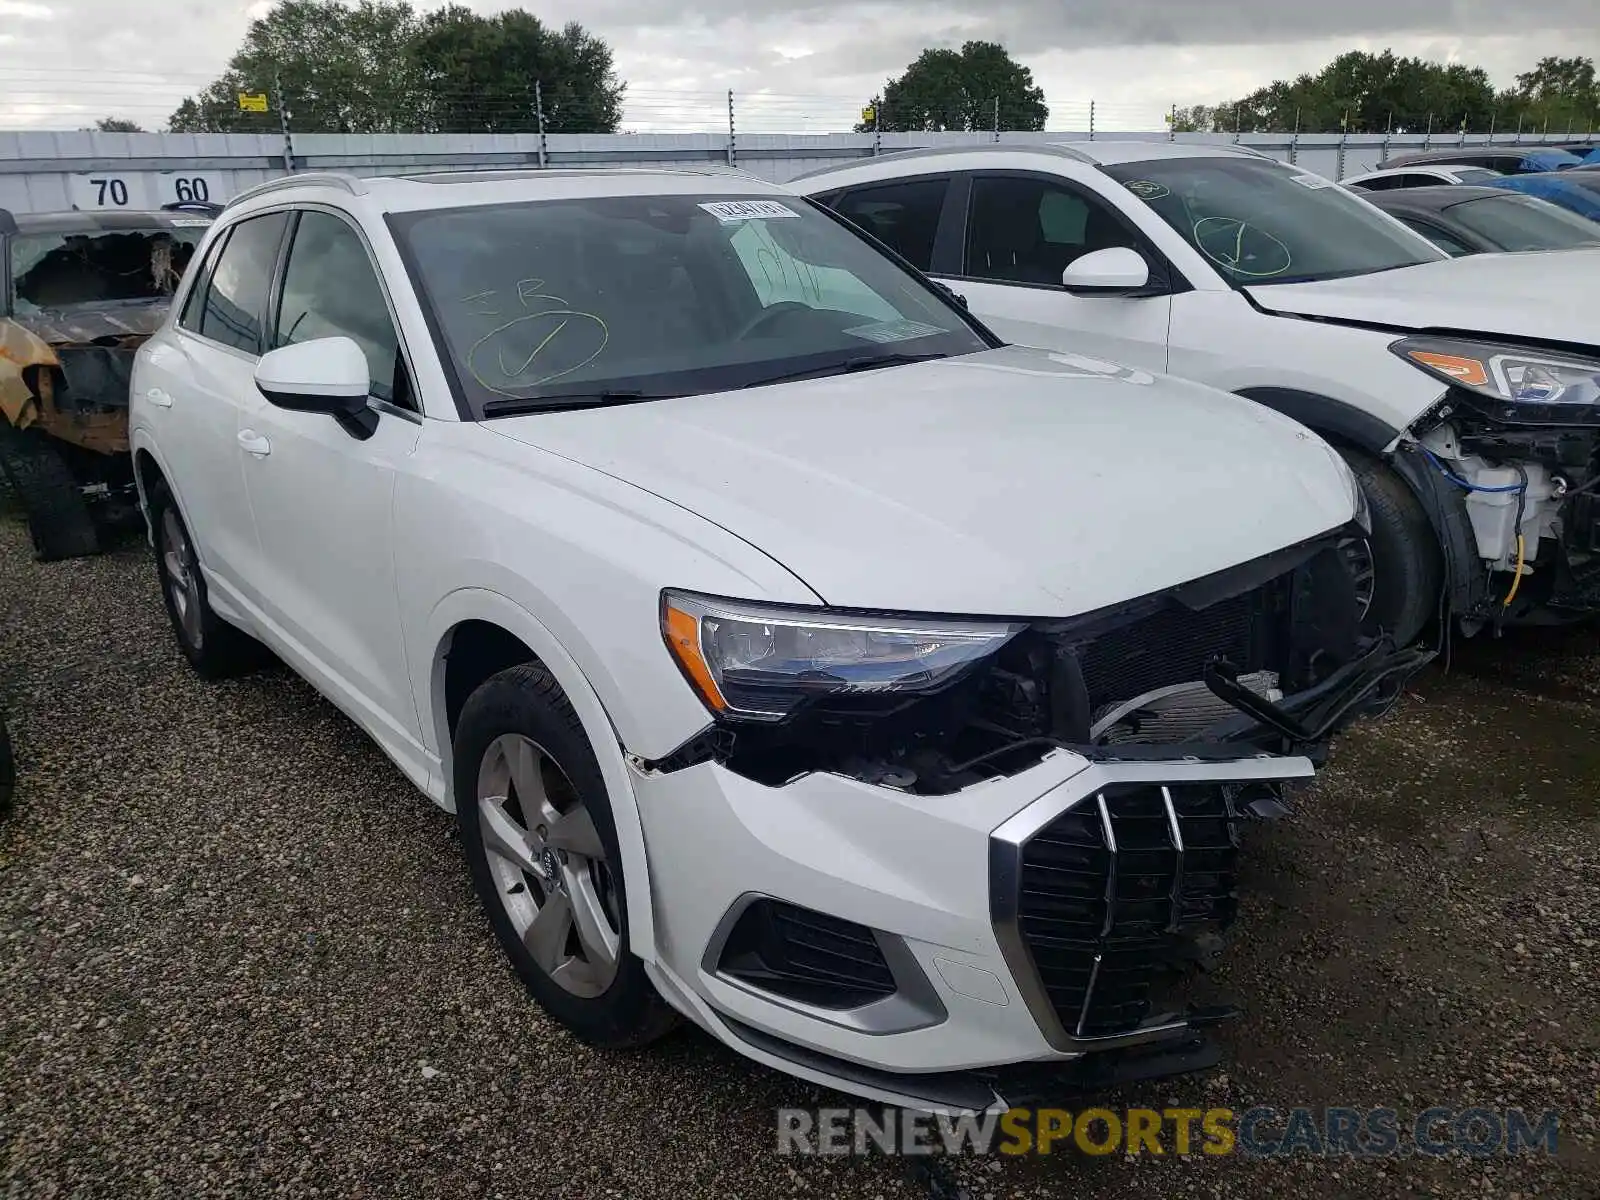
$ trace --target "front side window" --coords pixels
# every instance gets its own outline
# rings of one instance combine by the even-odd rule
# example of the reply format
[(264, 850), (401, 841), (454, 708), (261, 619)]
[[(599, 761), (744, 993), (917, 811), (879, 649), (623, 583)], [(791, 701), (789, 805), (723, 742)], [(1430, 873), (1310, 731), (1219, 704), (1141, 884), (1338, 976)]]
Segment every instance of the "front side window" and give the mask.
[(1451, 219), (1506, 251), (1531, 251), (1575, 248), (1600, 243), (1600, 224), (1537, 198), (1509, 194), (1473, 199), (1452, 205), (1448, 211)]
[(466, 405), (479, 417), (590, 402), (608, 403), (741, 388), (798, 376), (825, 375), (916, 359), (972, 353), (992, 344), (940, 295), (831, 217), (794, 198), (678, 194), (579, 198), (398, 214), (388, 217), (415, 281), (434, 317), (446, 361), (452, 365)]
[(1452, 257), (1462, 257), (1474, 252), (1471, 248), (1438, 227), (1409, 216), (1399, 216), (1402, 223), (1430, 241)]
[(240, 221), (232, 230), (212, 272), (202, 305), (199, 331), (202, 337), (257, 355), (262, 351), (262, 319), (287, 217), (285, 213), (274, 213)]
[(911, 180), (851, 190), (837, 200), (834, 206), (839, 213), (898, 253), (921, 271), (931, 270), (938, 227), (949, 186), (947, 178)]
[(1322, 280), (1355, 276), (1440, 260), (1446, 255), (1388, 218), (1363, 199), (1321, 178), (1263, 159), (1221, 156), (1154, 160), (1104, 168), (1208, 260), (1222, 278), (1235, 287)]
[(398, 338), (380, 285), (362, 239), (344, 220), (321, 211), (305, 211), (299, 218), (290, 248), (272, 341), (274, 348), (332, 336), (350, 337), (361, 347), (367, 359), (373, 395), (381, 400), (394, 401)]
[(965, 276), (1007, 282), (1061, 285), (1064, 269), (1075, 259), (1098, 250), (1117, 247), (1138, 248), (1137, 239), (1104, 204), (1041, 178), (1028, 176), (979, 176), (973, 180), (967, 231)]

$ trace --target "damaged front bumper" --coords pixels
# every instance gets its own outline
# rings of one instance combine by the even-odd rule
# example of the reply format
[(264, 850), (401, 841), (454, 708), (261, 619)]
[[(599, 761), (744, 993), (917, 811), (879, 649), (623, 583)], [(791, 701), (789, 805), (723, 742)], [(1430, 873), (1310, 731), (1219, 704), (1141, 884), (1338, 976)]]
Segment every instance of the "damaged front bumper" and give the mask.
[(1286, 785), (1310, 779), (1330, 737), (1359, 716), (1389, 704), (1432, 653), (1359, 640), (1351, 595), (1341, 584), (1337, 535), (1084, 619), (1032, 622), (992, 659), (940, 693), (877, 708), (835, 698), (775, 727), (713, 728), (660, 761), (629, 760), (649, 854), (657, 955), (650, 974), (666, 997), (742, 1054), (819, 1083), (910, 1108), (956, 1111), (1065, 1100), (1128, 1081), (1211, 1067), (1218, 1055), (1205, 1030), (1239, 1011), (1227, 998), (1208, 994), (1203, 977), (1233, 920), (1244, 828), (1286, 812)]

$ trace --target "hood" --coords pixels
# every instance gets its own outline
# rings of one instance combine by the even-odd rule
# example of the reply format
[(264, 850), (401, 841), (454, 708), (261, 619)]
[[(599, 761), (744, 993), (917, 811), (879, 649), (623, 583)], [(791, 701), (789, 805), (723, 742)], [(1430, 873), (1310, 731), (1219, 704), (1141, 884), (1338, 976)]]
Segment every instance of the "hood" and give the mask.
[(494, 419), (482, 427), (565, 457), (638, 486), (720, 525), (785, 565), (830, 605), (891, 610), (1026, 616), (1071, 616), (1175, 586), (1326, 533), (1354, 517), (1350, 477), (1342, 462), (1316, 435), (1265, 408), (1207, 388), (1068, 354), (1008, 347), (955, 358), (759, 388), (593, 410)]
[(1410, 331), (1455, 331), (1600, 347), (1600, 247), (1534, 253), (1482, 254), (1321, 282), (1254, 286), (1244, 289), (1254, 302), (1268, 311), (1349, 321)]
[(160, 328), (170, 308), (170, 297), (145, 302), (109, 305), (87, 305), (58, 309), (35, 309), (14, 313), (11, 319), (52, 345), (90, 342), (98, 338), (150, 337)]

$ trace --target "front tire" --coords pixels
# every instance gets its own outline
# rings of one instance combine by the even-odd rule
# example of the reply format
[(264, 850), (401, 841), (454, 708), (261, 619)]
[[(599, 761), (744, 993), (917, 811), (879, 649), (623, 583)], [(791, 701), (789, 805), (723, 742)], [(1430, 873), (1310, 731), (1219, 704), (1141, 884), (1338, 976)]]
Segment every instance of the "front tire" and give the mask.
[(1362, 625), (1365, 633), (1387, 632), (1402, 648), (1416, 640), (1438, 614), (1443, 572), (1442, 557), (1436, 533), (1420, 502), (1399, 475), (1378, 459), (1346, 447), (1339, 449), (1367, 497), (1372, 527), (1368, 544), (1372, 574), (1371, 601)]
[(168, 488), (159, 485), (150, 496), (151, 520), (155, 535), (157, 573), (163, 599), (179, 648), (195, 671), (206, 679), (221, 679), (253, 670), (267, 662), (268, 654), (259, 642), (219, 617), (210, 605), (206, 584), (188, 529)]
[(643, 1045), (665, 1035), (676, 1022), (676, 1014), (658, 995), (628, 943), (626, 887), (612, 812), (598, 761), (575, 713), (555, 679), (539, 664), (512, 667), (490, 678), (468, 697), (458, 721), (453, 747), (456, 811), (471, 877), (497, 938), (519, 977), (543, 1008), (590, 1045), (616, 1049)]

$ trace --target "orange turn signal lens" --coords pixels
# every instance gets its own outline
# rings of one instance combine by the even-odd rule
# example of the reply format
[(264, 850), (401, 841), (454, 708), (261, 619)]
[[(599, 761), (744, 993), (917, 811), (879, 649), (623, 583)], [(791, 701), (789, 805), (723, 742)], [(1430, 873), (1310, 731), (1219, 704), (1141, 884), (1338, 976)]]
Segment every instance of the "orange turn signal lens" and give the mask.
[(1408, 356), (1418, 364), (1450, 378), (1466, 386), (1476, 387), (1486, 385), (1489, 381), (1485, 366), (1481, 360), (1468, 357), (1413, 349)]
[(704, 657), (701, 646), (698, 617), (665, 602), (662, 611), (662, 631), (668, 648), (684, 673), (709, 708), (718, 713), (723, 712), (728, 706)]

